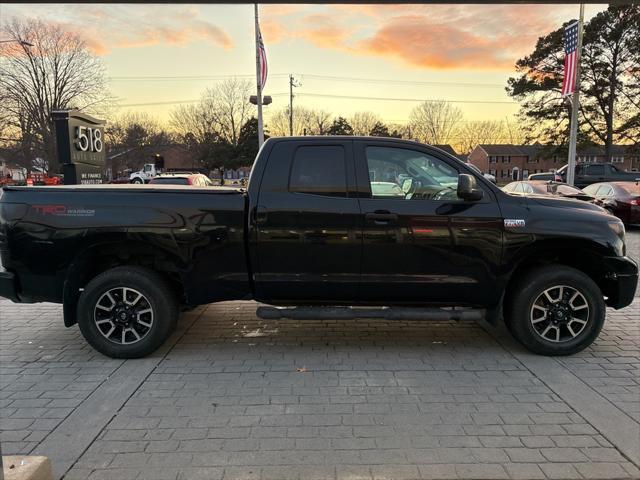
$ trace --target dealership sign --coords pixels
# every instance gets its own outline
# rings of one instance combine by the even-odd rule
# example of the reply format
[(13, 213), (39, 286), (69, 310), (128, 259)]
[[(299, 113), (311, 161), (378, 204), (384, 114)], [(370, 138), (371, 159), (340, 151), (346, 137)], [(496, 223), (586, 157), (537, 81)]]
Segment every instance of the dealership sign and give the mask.
[(58, 160), (63, 167), (64, 179), (64, 184), (73, 184), (102, 183), (105, 160), (104, 129), (105, 122), (75, 110), (52, 112), (52, 118), (55, 125)]

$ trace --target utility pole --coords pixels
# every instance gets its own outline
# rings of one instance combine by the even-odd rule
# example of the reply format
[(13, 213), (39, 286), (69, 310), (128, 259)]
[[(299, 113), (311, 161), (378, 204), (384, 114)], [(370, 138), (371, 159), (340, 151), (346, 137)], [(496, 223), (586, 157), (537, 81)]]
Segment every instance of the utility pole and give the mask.
[(256, 52), (256, 68), (257, 90), (257, 94), (256, 98), (257, 104), (258, 138), (259, 149), (264, 142), (263, 118), (262, 111), (262, 88), (260, 62), (260, 48), (261, 36), (259, 26), (258, 7), (258, 3), (254, 3), (255, 21), (255, 30)]
[(575, 178), (576, 154), (578, 112), (580, 103), (579, 99), (581, 72), (581, 55), (583, 30), (584, 8), (584, 4), (580, 3), (580, 13), (578, 27), (578, 39), (576, 55), (576, 79), (575, 88), (572, 99), (572, 107), (570, 129), (570, 138), (567, 169), (567, 184), (573, 186)]
[(290, 136), (293, 136), (293, 97), (294, 99), (293, 90), (294, 87), (298, 87), (301, 85), (295, 82), (295, 79), (291, 73), (289, 76), (289, 132)]

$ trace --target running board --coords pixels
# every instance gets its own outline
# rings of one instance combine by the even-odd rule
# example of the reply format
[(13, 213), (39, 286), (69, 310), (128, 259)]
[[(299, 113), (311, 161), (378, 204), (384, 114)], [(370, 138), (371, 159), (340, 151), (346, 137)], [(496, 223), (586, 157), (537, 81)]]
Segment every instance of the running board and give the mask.
[(257, 308), (256, 315), (260, 318), (266, 320), (288, 319), (301, 320), (325, 320), (329, 319), (340, 320), (348, 319), (369, 318), (392, 320), (436, 320), (477, 321), (485, 317), (486, 310), (481, 309), (437, 308), (399, 307), (318, 307), (283, 307), (261, 306)]

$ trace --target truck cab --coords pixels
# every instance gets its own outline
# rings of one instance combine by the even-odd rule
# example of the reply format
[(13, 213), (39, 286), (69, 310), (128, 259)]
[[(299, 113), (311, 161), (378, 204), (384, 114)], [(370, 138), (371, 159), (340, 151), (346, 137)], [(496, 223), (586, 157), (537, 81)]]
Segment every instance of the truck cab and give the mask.
[(150, 180), (154, 178), (160, 173), (160, 169), (158, 169), (154, 163), (148, 163), (144, 164), (141, 170), (131, 173), (129, 177), (129, 182), (138, 184), (149, 183)]

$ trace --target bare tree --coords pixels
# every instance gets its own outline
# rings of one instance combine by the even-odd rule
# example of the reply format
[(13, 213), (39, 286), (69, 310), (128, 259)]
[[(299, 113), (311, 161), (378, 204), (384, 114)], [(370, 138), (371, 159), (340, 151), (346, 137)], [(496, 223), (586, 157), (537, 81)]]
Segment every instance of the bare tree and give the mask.
[[(293, 131), (294, 135), (325, 135), (331, 126), (331, 114), (323, 110), (311, 109), (301, 106), (294, 106), (294, 114)], [(270, 117), (267, 124), (268, 129), (270, 136), (285, 136), (289, 135), (289, 113), (287, 107), (273, 113)]]
[(372, 130), (375, 125), (382, 122), (379, 116), (372, 112), (366, 111), (361, 112), (357, 112), (352, 116), (348, 120), (353, 129), (353, 134), (357, 136), (368, 136)]
[(505, 125), (502, 121), (488, 120), (483, 121), (470, 121), (462, 123), (457, 132), (455, 144), (456, 146), (456, 151), (463, 153), (468, 153), (479, 144), (504, 143), (513, 143), (506, 140), (507, 137)]
[(311, 110), (310, 117), (310, 128), (311, 134), (316, 135), (326, 135), (331, 126), (331, 113), (324, 110), (313, 109), (315, 110)]
[(524, 144), (527, 140), (528, 135), (527, 133), (520, 123), (512, 122), (508, 120), (505, 120), (504, 125), (504, 135), (507, 142), (516, 145)]
[(460, 109), (443, 100), (437, 100), (433, 101), (426, 101), (420, 104), (413, 109), (410, 115), (409, 124), (411, 128), (411, 136), (419, 141), (430, 144), (446, 144), (451, 142), (463, 118), (463, 114)]
[(233, 78), (226, 80), (214, 87), (206, 90), (202, 100), (201, 105), (206, 113), (206, 118), (210, 118), (220, 136), (234, 146), (237, 146), (241, 128), (253, 114), (253, 108), (249, 101), (251, 86), (250, 82)]
[[(53, 127), (50, 117), (52, 111), (73, 108), (96, 114), (104, 113), (110, 99), (106, 87), (103, 62), (89, 51), (85, 43), (78, 35), (68, 32), (59, 26), (46, 23), (40, 20), (21, 20), (15, 19), (4, 24), (1, 30), (3, 38), (16, 41), (0, 44), (0, 98), (2, 121), (12, 133), (20, 137), (22, 158), (26, 166), (37, 157), (42, 158), (43, 162), (51, 166), (56, 165), (55, 143)], [(24, 41), (34, 45), (29, 47)]]
[[(288, 108), (283, 108), (273, 112), (266, 123), (270, 136), (289, 136), (289, 112)], [(310, 110), (301, 106), (294, 106), (293, 111), (293, 135), (302, 135), (309, 132), (308, 131), (310, 116)]]
[(169, 123), (174, 132), (180, 137), (182, 141), (189, 144), (196, 143), (201, 143), (218, 136), (217, 128), (213, 120), (201, 104), (190, 104), (186, 105), (181, 105), (175, 108), (170, 114), (170, 119)]
[(221, 139), (227, 142), (233, 146), (237, 146), (241, 128), (253, 114), (253, 108), (249, 101), (251, 85), (248, 81), (233, 78), (224, 81), (214, 87), (206, 89), (198, 104), (178, 106), (170, 115), (170, 123), (174, 130), (183, 138), (192, 138), (199, 142)]

